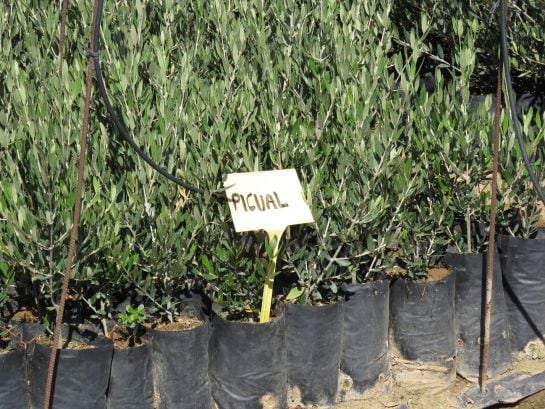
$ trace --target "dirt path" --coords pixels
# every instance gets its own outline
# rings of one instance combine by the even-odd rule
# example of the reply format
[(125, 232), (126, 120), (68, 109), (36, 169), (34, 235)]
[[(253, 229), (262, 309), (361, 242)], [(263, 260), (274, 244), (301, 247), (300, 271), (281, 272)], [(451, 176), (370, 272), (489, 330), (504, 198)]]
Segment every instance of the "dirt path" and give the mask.
[[(458, 376), (454, 385), (449, 389), (443, 392), (436, 394), (431, 394), (424, 391), (419, 392), (405, 388), (399, 385), (393, 385), (389, 394), (385, 394), (379, 398), (359, 401), (346, 402), (337, 405), (335, 409), (394, 409), (403, 404), (407, 404), (410, 409), (458, 409), (457, 398), (463, 393), (476, 385), (469, 382)], [(519, 372), (527, 372), (531, 374), (535, 374), (545, 372), (545, 347), (543, 345), (531, 347), (525, 353), (520, 355), (518, 359), (514, 364), (514, 369), (508, 373)], [(493, 409), (507, 408), (530, 409), (545, 409), (545, 391), (543, 391), (513, 405), (498, 405)]]

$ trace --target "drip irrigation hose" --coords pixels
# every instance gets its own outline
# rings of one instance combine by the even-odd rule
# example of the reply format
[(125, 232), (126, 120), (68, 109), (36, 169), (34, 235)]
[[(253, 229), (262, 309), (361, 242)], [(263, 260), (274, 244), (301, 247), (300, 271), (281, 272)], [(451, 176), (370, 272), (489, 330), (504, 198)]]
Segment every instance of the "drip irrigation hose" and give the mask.
[(511, 114), (516, 136), (520, 147), (527, 170), (535, 190), (545, 206), (545, 195), (537, 178), (533, 171), (531, 163), (527, 153), (521, 130), (516, 108), (516, 97), (513, 88), (510, 71), (509, 52), (507, 33), (508, 0), (502, 0), (501, 17), (501, 52), (503, 60), (504, 69), (504, 73), (507, 91)]
[[(58, 356), (58, 351), (61, 347), (61, 333), (64, 311), (75, 252), (76, 243), (81, 212), (83, 180), (87, 148), (87, 139), (89, 124), (91, 95), (92, 91), (93, 67), (92, 61), (89, 58), (88, 63), (86, 81), (86, 90), (80, 146), (75, 202), (67, 256), (60, 299), (57, 309), (53, 342), (51, 346), (51, 351), (44, 394), (44, 409), (50, 409), (52, 402), (52, 394)], [(95, 0), (95, 4), (93, 16), (93, 21), (97, 19), (98, 0)], [(93, 38), (91, 38), (91, 48), (93, 45)]]
[(137, 154), (150, 166), (156, 171), (167, 179), (188, 190), (200, 194), (204, 194), (203, 190), (173, 175), (164, 168), (159, 165), (138, 146), (130, 135), (128, 131), (115, 111), (111, 103), (107, 93), (104, 78), (101, 69), (99, 51), (100, 31), (104, 0), (98, 0), (98, 14), (93, 26), (92, 39), (92, 46), (88, 54), (93, 59), (94, 63), (95, 74), (98, 86), (99, 93), (105, 105), (109, 115), (112, 121), (122, 137)]

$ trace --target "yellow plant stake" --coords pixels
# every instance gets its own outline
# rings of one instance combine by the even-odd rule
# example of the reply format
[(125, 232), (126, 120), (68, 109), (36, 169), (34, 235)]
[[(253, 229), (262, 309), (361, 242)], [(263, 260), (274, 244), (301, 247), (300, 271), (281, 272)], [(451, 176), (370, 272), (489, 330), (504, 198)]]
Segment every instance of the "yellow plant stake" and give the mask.
[(266, 279), (263, 291), (260, 319), (260, 323), (267, 323), (270, 319), (270, 313), (272, 302), (272, 297), (275, 273), (280, 240), (285, 229), (285, 227), (281, 228), (282, 229), (267, 232), (269, 243), (274, 243), (273, 253), (269, 255), (270, 259), (268, 267)]

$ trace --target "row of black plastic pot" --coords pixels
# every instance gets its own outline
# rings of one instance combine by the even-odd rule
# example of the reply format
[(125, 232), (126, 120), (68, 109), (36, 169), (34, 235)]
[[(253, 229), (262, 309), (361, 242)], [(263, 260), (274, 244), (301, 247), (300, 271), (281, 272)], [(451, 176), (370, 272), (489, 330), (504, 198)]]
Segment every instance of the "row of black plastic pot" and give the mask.
[[(354, 370), (355, 388), (363, 391), (374, 384), (380, 375), (388, 371), (387, 341), (389, 280), (354, 287), (354, 296), (348, 304), (342, 302), (319, 307), (286, 305), (270, 323), (260, 324), (226, 321), (217, 316), (193, 329), (176, 331), (152, 331), (150, 341), (142, 346), (116, 350), (108, 339), (97, 337), (92, 340), (72, 327), (63, 327), (63, 336), (88, 347), (76, 349), (65, 348), (60, 350), (53, 396), (53, 408), (111, 409), (132, 408), (140, 409), (165, 408), (223, 408), (284, 408), (288, 406), (288, 395), (291, 402), (333, 405), (337, 394), (339, 365), (341, 360)], [(0, 380), (0, 409), (42, 408), (50, 348), (35, 341), (43, 332), (43, 327), (36, 324), (22, 324), (22, 345), (30, 341), (27, 348), (21, 348), (0, 355), (3, 376)], [(351, 332), (353, 342), (344, 342), (344, 355), (342, 351), (343, 317), (354, 322)], [(373, 326), (363, 315), (370, 311), (377, 315)], [(351, 307), (355, 314), (349, 314)]]
[[(485, 274), (485, 256), (481, 254), (450, 254), (445, 259), (454, 269), (445, 276), (423, 282), (395, 279), (345, 286), (345, 301), (322, 306), (283, 304), (277, 312), (277, 318), (266, 324), (231, 322), (215, 316), (195, 329), (178, 331), (152, 331), (150, 342), (142, 346), (118, 350), (105, 340), (96, 339), (94, 348), (78, 350), (64, 349), (60, 351), (52, 408), (110, 409), (195, 408), (245, 409), (301, 407), (332, 408), (336, 402), (363, 398), (386, 392), (393, 381), (432, 392), (447, 388), (454, 380), (457, 372), (471, 380), (477, 380), (482, 343), (483, 278)], [(511, 367), (512, 353), (524, 349), (531, 341), (543, 339), (545, 328), (545, 241), (500, 237), (500, 254), (495, 264), (491, 331), (489, 377), (501, 374)], [(0, 355), (0, 408), (13, 409), (41, 408), (50, 348), (32, 342), (29, 347)]]

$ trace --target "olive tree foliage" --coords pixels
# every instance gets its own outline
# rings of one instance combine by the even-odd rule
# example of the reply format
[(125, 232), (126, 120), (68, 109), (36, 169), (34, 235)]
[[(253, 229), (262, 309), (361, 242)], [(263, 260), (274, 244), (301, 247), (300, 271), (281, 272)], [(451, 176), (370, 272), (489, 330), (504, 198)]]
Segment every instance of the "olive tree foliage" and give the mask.
[[(109, 94), (118, 113), (139, 146), (167, 170), (206, 191), (202, 196), (178, 188), (151, 169), (121, 141), (97, 94), (93, 94), (81, 222), (68, 304), (74, 314), (93, 319), (110, 318), (128, 303), (146, 304), (148, 313), (170, 317), (181, 312), (184, 297), (197, 290), (210, 297), (232, 317), (256, 318), (269, 259), (263, 233), (234, 233), (227, 203), (211, 193), (221, 191), (226, 173), (289, 168), (296, 168), (316, 223), (290, 227), (281, 241), (276, 293), (281, 298), (292, 290), (297, 302), (310, 303), (335, 300), (343, 283), (376, 279), (385, 273), (400, 272), (419, 278), (448, 245), (466, 243), (457, 226), (468, 212), (475, 221), (486, 222), (486, 191), (478, 189), (490, 175), (490, 104), (472, 114), (470, 87), (482, 55), (478, 39), (484, 27), (471, 15), (452, 13), (441, 23), (430, 10), (420, 9), (409, 22), (399, 18), (399, 4), (389, 0), (358, 2), (276, 0), (267, 2), (248, 0), (195, 2), (124, 0), (106, 3), (101, 34), (101, 59)], [(0, 281), (0, 303), (7, 301), (8, 288), (16, 290), (20, 301), (44, 318), (53, 312), (59, 295), (72, 219), (84, 96), (92, 1), (70, 0), (66, 60), (58, 73), (58, 4), (24, 1), (0, 3)], [(425, 63), (432, 52), (442, 58), (433, 61), (434, 91), (425, 88)], [(439, 53), (440, 31), (451, 40), (447, 55)]]
[[(431, 0), (421, 1), (410, 0), (395, 3), (393, 11), (393, 20), (398, 27), (409, 28), (423, 15), (428, 19), (430, 27), (428, 40), (421, 49), (426, 52), (428, 57), (437, 57), (447, 64), (457, 67), (455, 59), (456, 51), (460, 44), (458, 34), (452, 28), (452, 19), (462, 20), (466, 17), (481, 22), (474, 38), (476, 66), (470, 82), (475, 93), (493, 93), (495, 89), (494, 82), (496, 74), (500, 27), (501, 0), (492, 0), (476, 1), (460, 0), (445, 2), (439, 2)], [(545, 17), (542, 0), (508, 1), (508, 34), (514, 81), (518, 92), (528, 91), (539, 92), (543, 84), (543, 70), (545, 66)], [(442, 63), (437, 59), (429, 59), (434, 63)]]

